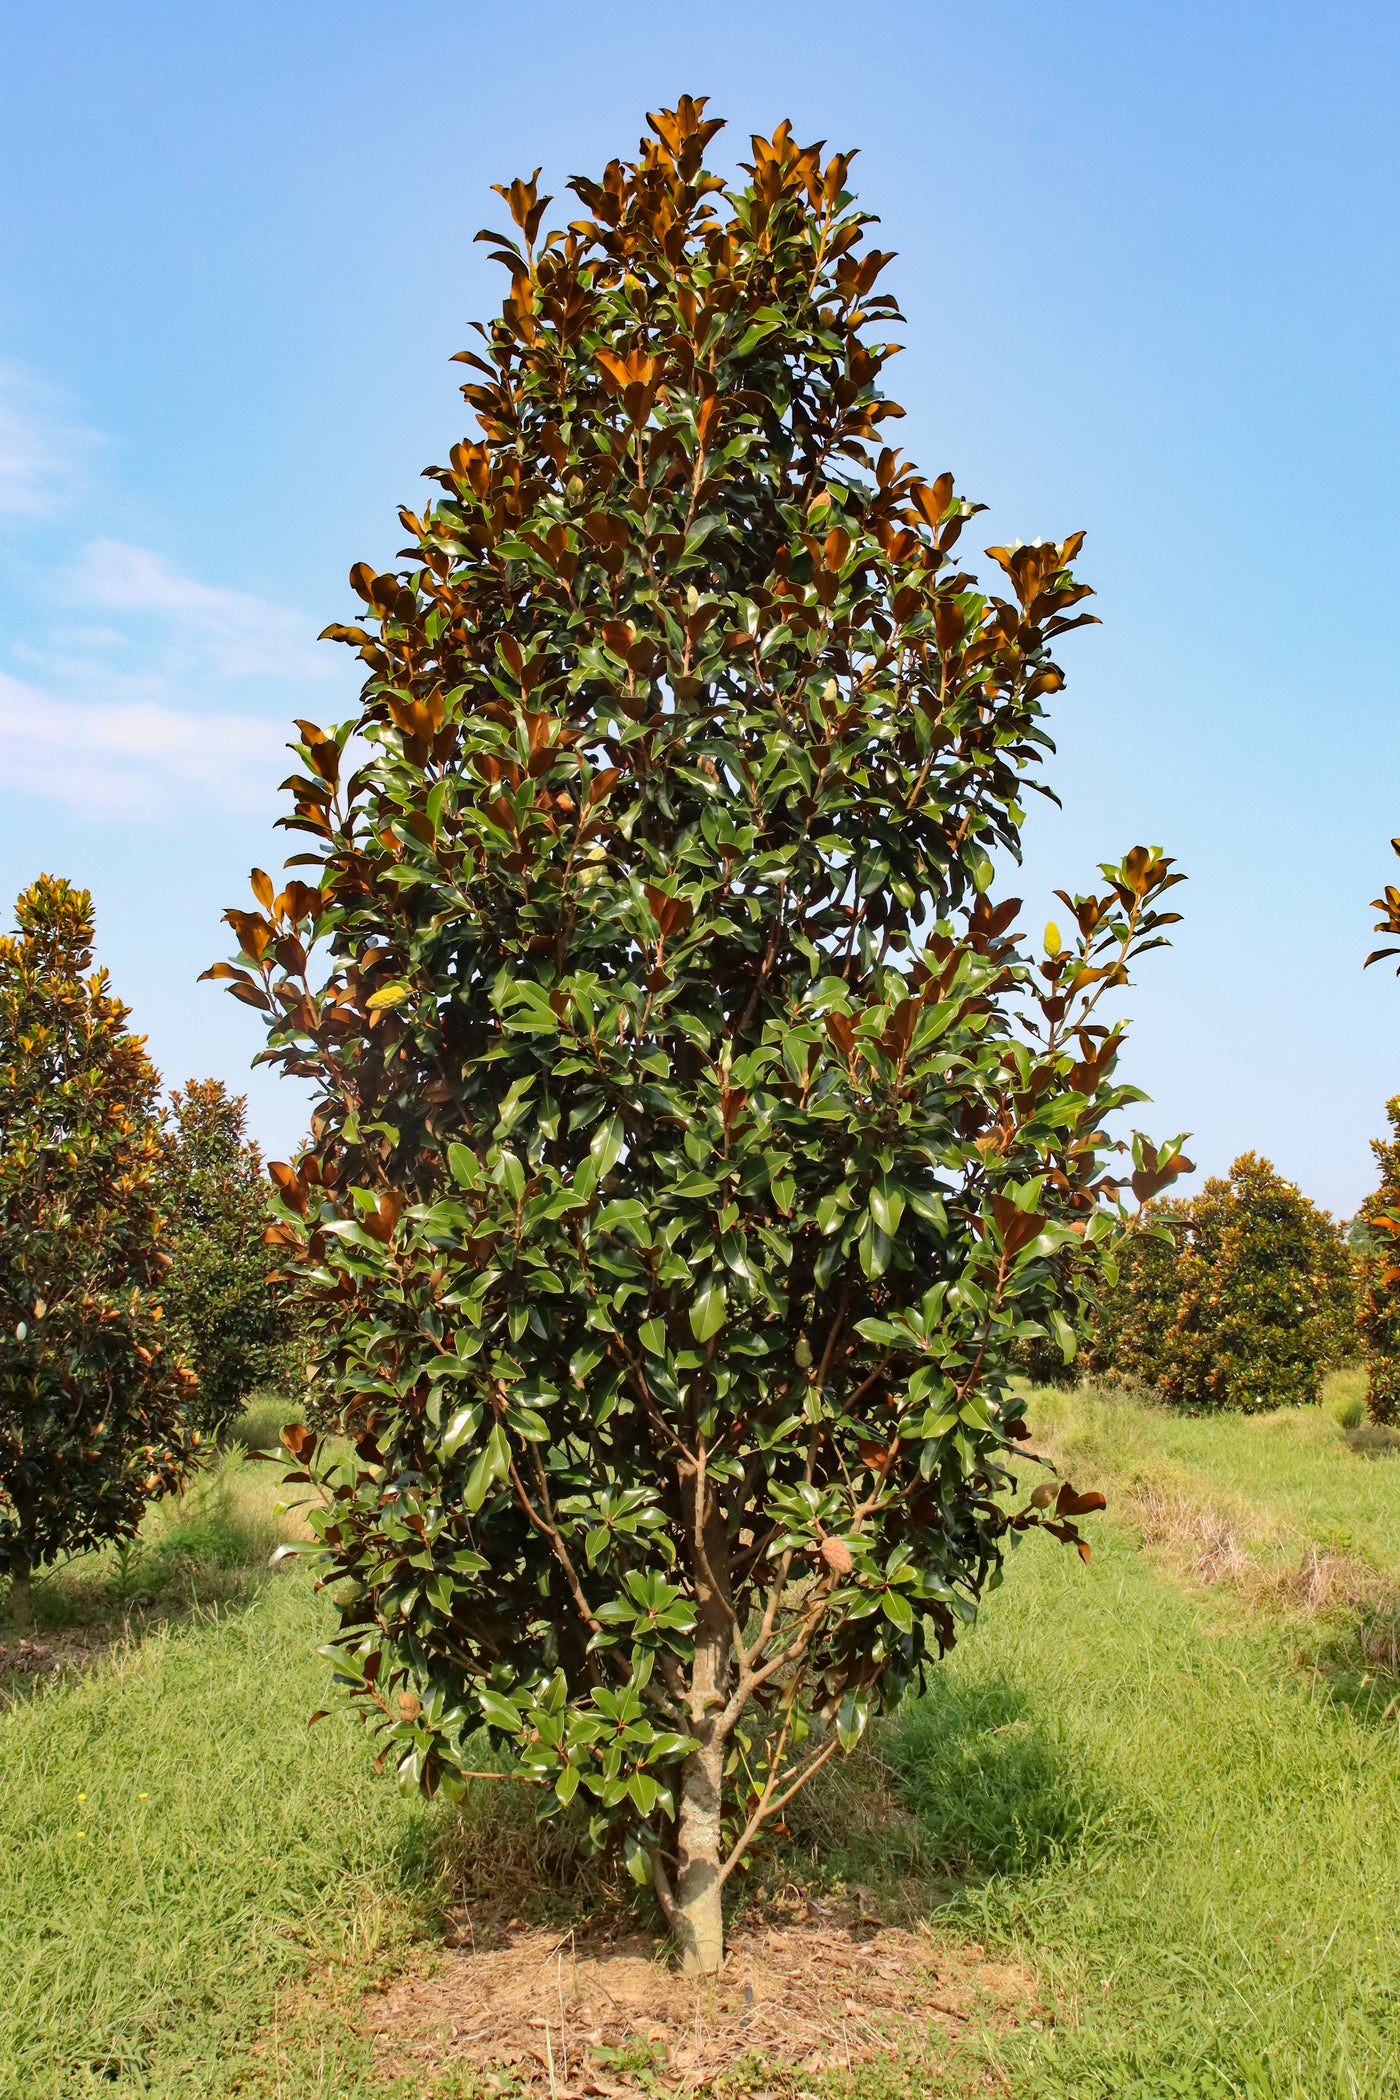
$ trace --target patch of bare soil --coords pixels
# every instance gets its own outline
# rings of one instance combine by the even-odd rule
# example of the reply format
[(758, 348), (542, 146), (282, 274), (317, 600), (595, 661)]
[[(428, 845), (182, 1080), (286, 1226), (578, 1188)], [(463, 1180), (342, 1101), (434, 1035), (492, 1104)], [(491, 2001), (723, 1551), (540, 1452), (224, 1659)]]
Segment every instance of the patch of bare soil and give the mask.
[(998, 2028), (1039, 2013), (1034, 1980), (1027, 1972), (988, 1959), (980, 1947), (943, 1945), (926, 1929), (904, 1930), (863, 1915), (850, 1923), (809, 1903), (800, 1921), (763, 1920), (733, 1933), (722, 1975), (712, 1980), (689, 1978), (667, 1964), (647, 1936), (595, 1937), (520, 1927), (452, 1953), (433, 1974), (405, 1977), (365, 2004), (364, 2018), (382, 2075), (420, 2081), (422, 2095), (432, 2096), (438, 2076), (473, 2068), (486, 2090), (576, 2100), (595, 2095), (728, 2093), (793, 2094), (800, 2074), (850, 2070), (880, 2057), (914, 2060), (933, 2078), (954, 2052), (956, 2037), (979, 2025)]
[(15, 1633), (0, 1645), (0, 1711), (18, 1695), (30, 1693), (46, 1682), (54, 1682), (91, 1666), (130, 1636), (127, 1627), (114, 1635), (110, 1627), (74, 1627), (57, 1630), (45, 1630), (24, 1638)]

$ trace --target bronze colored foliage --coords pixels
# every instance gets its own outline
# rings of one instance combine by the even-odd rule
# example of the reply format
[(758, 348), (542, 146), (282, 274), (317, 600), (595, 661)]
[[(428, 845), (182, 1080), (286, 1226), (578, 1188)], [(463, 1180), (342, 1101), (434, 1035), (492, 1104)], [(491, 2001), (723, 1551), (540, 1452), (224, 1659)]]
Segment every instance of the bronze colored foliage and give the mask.
[[(1400, 887), (1388, 884), (1384, 888), (1381, 896), (1373, 900), (1371, 905), (1383, 915), (1375, 924), (1374, 930), (1390, 935), (1400, 936)], [(1375, 950), (1367, 957), (1364, 967), (1370, 967), (1374, 962), (1400, 954), (1400, 947), (1392, 946)], [(1391, 839), (1392, 850), (1400, 856), (1400, 838)], [(1400, 976), (1400, 964), (1396, 973)]]
[(1319, 1400), (1323, 1374), (1353, 1353), (1354, 1287), (1350, 1250), (1334, 1221), (1254, 1154), (1236, 1159), (1229, 1178), (1208, 1180), (1197, 1197), (1155, 1204), (1149, 1216), (1153, 1230), (1138, 1233), (1121, 1259), (1117, 1280), (1104, 1289), (1095, 1313), (1088, 1368), (1154, 1386), (1163, 1396), (1191, 1412), (1229, 1408), (1246, 1412)]
[(91, 970), (93, 921), (90, 897), (62, 880), (42, 875), (17, 901), (15, 934), (0, 940), (0, 1567), (21, 1595), (31, 1569), (61, 1554), (133, 1534), (148, 1501), (185, 1477), (196, 1441), (188, 1422), (194, 1380), (169, 1342), (158, 1297), (166, 1261), (155, 1197), (160, 1145), (155, 1110), (160, 1081), (140, 1039), (127, 1032), (128, 1010), (109, 993), (106, 971)]
[[(583, 214), (547, 236), (535, 177), (501, 189), (517, 231), (486, 237), (512, 280), (502, 311), (464, 361), (481, 436), (455, 445), (396, 571), (353, 570), (363, 623), (332, 629), (368, 666), (360, 715), (330, 731), (302, 722), (289, 827), (309, 841), (283, 891), (255, 872), (255, 910), (229, 912), (243, 955), (214, 971), (267, 1019), (266, 1059), (317, 1087), (312, 1144), (277, 1178), (280, 1239), (358, 1442), (338, 1466), (304, 1430), (287, 1440), (327, 1490), (317, 1561), (340, 1600), (339, 1675), (408, 1785), (458, 1786), (483, 1723), (549, 1812), (586, 1800), (593, 1834), (653, 1887), (693, 1966), (721, 1959), (721, 1892), (767, 1819), (957, 1637), (1014, 1538), (1038, 1524), (1088, 1555), (1072, 1520), (1101, 1501), (1051, 1482), (1009, 1507), (1024, 1407), (1008, 1384), (1016, 1343), (1047, 1334), (1072, 1353), (1080, 1281), (1121, 1229), (1104, 1119), (1137, 1096), (1112, 1077), (1122, 1035), (1095, 1008), (1169, 925), (1170, 862), (1136, 847), (1031, 963), (1014, 928), (1016, 900), (991, 900), (992, 849), (1016, 849), (1062, 635), (1085, 622), (1071, 539), (989, 550), (1000, 584), (985, 594), (954, 551), (977, 507), (880, 441), (899, 408), (880, 391), (897, 312), (847, 186), (849, 156), (798, 145), (784, 123), (727, 191), (702, 165), (717, 124), (685, 97), (627, 162), (571, 184)], [(1181, 1170), (1176, 1149), (1137, 1143), (1131, 1184), (1144, 1201)]]
[(1391, 1138), (1371, 1141), (1380, 1174), (1380, 1186), (1364, 1200), (1353, 1236), (1357, 1254), (1357, 1326), (1368, 1371), (1367, 1406), (1372, 1420), (1385, 1425), (1400, 1422), (1400, 1102), (1400, 1100), (1397, 1096), (1386, 1105)]

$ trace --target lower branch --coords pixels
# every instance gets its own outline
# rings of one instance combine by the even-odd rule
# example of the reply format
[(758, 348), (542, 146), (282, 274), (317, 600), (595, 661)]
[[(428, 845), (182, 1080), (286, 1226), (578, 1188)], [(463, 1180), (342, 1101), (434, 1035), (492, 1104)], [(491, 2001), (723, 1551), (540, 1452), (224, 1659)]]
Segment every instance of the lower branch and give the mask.
[(676, 1921), (676, 1905), (666, 1868), (659, 1849), (651, 1854), (653, 1888), (668, 1927), (674, 1928)]
[(721, 1888), (739, 1863), (763, 1823), (771, 1816), (777, 1814), (830, 1759), (839, 1747), (839, 1738), (834, 1734), (776, 1797), (763, 1798), (734, 1844), (720, 1869), (718, 1878)]
[[(590, 1608), (567, 1548), (556, 1526), (534, 1509), (512, 1456), (509, 1463), (509, 1476), (519, 1501), (530, 1521), (548, 1541), (562, 1568), (577, 1610), (584, 1622), (594, 1634), (602, 1632), (602, 1625)], [(542, 1472), (540, 1461), (532, 1445), (532, 1454), (538, 1471)], [(548, 1509), (546, 1483), (544, 1501)]]

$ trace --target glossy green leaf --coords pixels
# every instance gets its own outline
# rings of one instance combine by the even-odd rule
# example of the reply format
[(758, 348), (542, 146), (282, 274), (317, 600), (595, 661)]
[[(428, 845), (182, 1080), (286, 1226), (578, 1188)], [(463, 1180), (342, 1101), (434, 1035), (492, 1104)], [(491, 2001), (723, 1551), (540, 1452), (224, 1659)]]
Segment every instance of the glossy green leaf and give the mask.
[(706, 1280), (691, 1304), (689, 1316), (691, 1330), (698, 1343), (708, 1342), (724, 1325), (727, 1315), (727, 1300), (726, 1287), (721, 1279), (712, 1276)]

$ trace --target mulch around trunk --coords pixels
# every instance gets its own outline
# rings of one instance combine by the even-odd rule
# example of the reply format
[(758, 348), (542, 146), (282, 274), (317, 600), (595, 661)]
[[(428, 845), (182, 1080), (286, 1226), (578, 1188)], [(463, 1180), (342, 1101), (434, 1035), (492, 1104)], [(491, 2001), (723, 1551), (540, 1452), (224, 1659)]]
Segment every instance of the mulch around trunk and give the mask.
[(801, 2074), (851, 2070), (880, 2057), (913, 2060), (935, 2075), (961, 2035), (1044, 2015), (1028, 1972), (988, 1959), (980, 1947), (940, 1943), (928, 1929), (906, 1930), (862, 1914), (851, 1921), (811, 1904), (797, 1922), (760, 1921), (732, 1933), (723, 1972), (711, 1982), (688, 1977), (665, 1961), (647, 1935), (594, 1936), (523, 1927), (496, 1933), (481, 1947), (456, 1947), (431, 1974), (405, 1977), (363, 2005), (363, 2027), (374, 2038), (377, 2069), (433, 2095), (438, 2076), (472, 2067), (486, 2092), (545, 2094), (556, 2100), (638, 2094), (799, 2094)]

